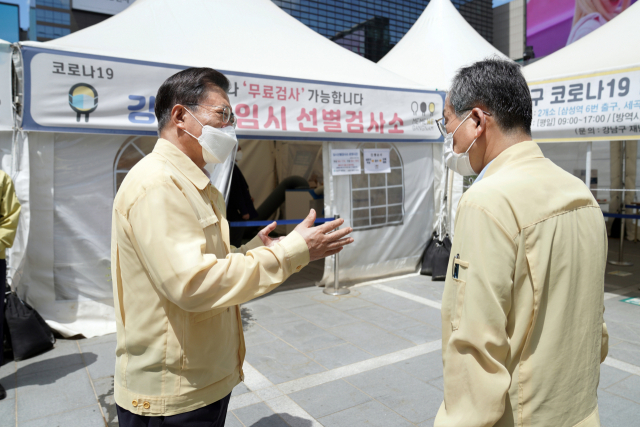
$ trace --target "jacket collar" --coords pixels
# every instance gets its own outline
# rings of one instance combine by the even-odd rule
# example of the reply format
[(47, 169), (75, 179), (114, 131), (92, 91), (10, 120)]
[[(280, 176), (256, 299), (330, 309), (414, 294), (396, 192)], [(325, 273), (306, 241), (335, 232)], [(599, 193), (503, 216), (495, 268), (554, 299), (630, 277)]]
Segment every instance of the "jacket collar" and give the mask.
[(165, 158), (186, 176), (199, 190), (203, 190), (210, 182), (209, 178), (205, 174), (188, 156), (181, 151), (172, 143), (160, 137), (154, 148), (153, 152)]
[(491, 162), (483, 177), (486, 178), (494, 174), (507, 165), (526, 159), (537, 158), (545, 158), (537, 143), (533, 141), (525, 141), (513, 145), (502, 152)]

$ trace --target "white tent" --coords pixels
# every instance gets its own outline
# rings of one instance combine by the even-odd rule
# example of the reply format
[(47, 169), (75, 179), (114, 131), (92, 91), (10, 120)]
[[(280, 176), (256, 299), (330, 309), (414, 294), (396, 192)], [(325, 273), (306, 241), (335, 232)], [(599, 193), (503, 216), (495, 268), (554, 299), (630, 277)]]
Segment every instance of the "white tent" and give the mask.
[[(628, 47), (640, 44), (637, 28), (640, 18), (640, 4), (634, 4), (610, 22), (568, 46), (523, 68), (523, 72), (530, 86), (534, 105), (533, 136), (537, 141), (552, 143), (541, 145), (545, 154), (565, 169), (579, 173), (583, 170), (585, 182), (591, 182), (591, 170), (597, 171), (598, 187), (619, 189), (622, 184), (622, 158), (626, 158), (625, 189), (634, 189), (637, 184), (636, 170), (638, 166), (636, 141), (640, 138), (640, 50)], [(616, 191), (607, 196), (607, 192), (598, 192), (596, 196), (609, 206), (604, 206), (604, 210), (617, 211), (620, 201), (620, 192)], [(625, 197), (625, 205), (634, 200), (634, 192), (628, 192)], [(625, 155), (620, 154), (621, 142), (627, 140)], [(628, 238), (636, 237), (636, 231), (628, 227)], [(624, 43), (612, 42), (624, 39)]]
[(5, 131), (11, 131), (13, 126), (13, 122), (11, 94), (11, 44), (8, 42), (0, 39), (0, 132)]
[[(449, 0), (431, 0), (418, 20), (400, 41), (378, 64), (387, 69), (423, 85), (438, 90), (448, 90), (456, 71), (462, 67), (491, 56), (506, 57), (477, 33), (452, 4)], [(438, 206), (442, 189), (442, 144), (434, 144), (433, 149), (434, 169), (436, 176), (435, 202)], [(452, 214), (450, 228), (452, 234), (456, 208), (463, 191), (463, 179), (458, 173), (454, 176)]]
[[(213, 1), (209, 0), (138, 0), (123, 12), (99, 24), (48, 43), (23, 42), (14, 62), (24, 66), (24, 105), (22, 127), (28, 132), (26, 157), (31, 166), (29, 239), (19, 289), (53, 326), (65, 335), (81, 333), (88, 337), (114, 331), (110, 269), (110, 222), (112, 197), (127, 170), (154, 147), (156, 122), (152, 111), (158, 86), (170, 75), (189, 66), (209, 66), (224, 72), (231, 81), (230, 98), (239, 119), (238, 132), (245, 155), (241, 164), (252, 190), (261, 194), (256, 201), (295, 170), (319, 170), (325, 177), (325, 217), (338, 213), (354, 228), (355, 246), (340, 255), (341, 280), (352, 280), (415, 271), (428, 233), (422, 225), (433, 216), (431, 152), (422, 143), (438, 140), (438, 132), (429, 117), (417, 117), (411, 103), (428, 102), (436, 112), (442, 110), (443, 94), (427, 90), (348, 51), (310, 30), (268, 0)], [(390, 149), (391, 174), (331, 176), (331, 154), (336, 149), (355, 149), (360, 153), (362, 147)], [(325, 268), (325, 282), (331, 282), (332, 268), (330, 261)]]

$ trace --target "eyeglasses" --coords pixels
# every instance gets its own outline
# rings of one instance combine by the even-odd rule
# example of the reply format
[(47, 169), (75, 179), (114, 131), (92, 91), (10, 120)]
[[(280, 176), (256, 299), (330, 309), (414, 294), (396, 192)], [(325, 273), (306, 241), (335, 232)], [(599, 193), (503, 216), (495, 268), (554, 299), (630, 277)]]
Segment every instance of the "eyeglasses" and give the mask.
[[(448, 132), (447, 133), (446, 126), (444, 116), (441, 118), (436, 120), (436, 123), (438, 128), (442, 135), (442, 136), (446, 137)], [(492, 114), (483, 110), (481, 110), (484, 114), (488, 116), (492, 116)]]
[(220, 106), (205, 104), (186, 104), (189, 105), (196, 105), (200, 106), (213, 108), (218, 109), (222, 109), (222, 120), (223, 124), (231, 124), (234, 128), (236, 127), (237, 119), (235, 115), (229, 106), (224, 106), (220, 105)]

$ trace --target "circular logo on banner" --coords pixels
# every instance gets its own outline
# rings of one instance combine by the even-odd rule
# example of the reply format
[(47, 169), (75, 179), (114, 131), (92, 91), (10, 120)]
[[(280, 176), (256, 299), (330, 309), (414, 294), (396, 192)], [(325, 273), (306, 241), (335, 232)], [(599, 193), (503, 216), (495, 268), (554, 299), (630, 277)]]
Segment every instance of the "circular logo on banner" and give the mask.
[(72, 110), (77, 113), (77, 122), (80, 122), (81, 116), (85, 114), (85, 122), (89, 122), (89, 114), (95, 111), (98, 105), (98, 93), (94, 87), (85, 83), (80, 83), (71, 87), (69, 93), (69, 104)]

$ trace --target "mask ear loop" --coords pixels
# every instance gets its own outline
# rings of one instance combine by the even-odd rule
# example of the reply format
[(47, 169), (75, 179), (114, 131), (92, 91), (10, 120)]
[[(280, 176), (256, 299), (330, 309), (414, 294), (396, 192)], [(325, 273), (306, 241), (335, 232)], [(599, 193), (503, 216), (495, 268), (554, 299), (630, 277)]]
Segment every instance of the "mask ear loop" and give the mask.
[[(204, 128), (204, 125), (192, 114), (188, 108), (184, 107), (187, 112)], [(200, 139), (196, 137), (185, 129), (184, 132), (185, 132), (194, 138), (194, 139), (198, 140)]]
[[(468, 153), (477, 140), (479, 138), (475, 138), (477, 139), (474, 139), (472, 143), (469, 147), (465, 153), (465, 154)], [(468, 114), (467, 119), (471, 114), (470, 112), (469, 115)], [(485, 122), (486, 124), (486, 120), (485, 118)], [(459, 127), (462, 123), (458, 126)], [(465, 119), (466, 121), (466, 118)]]

